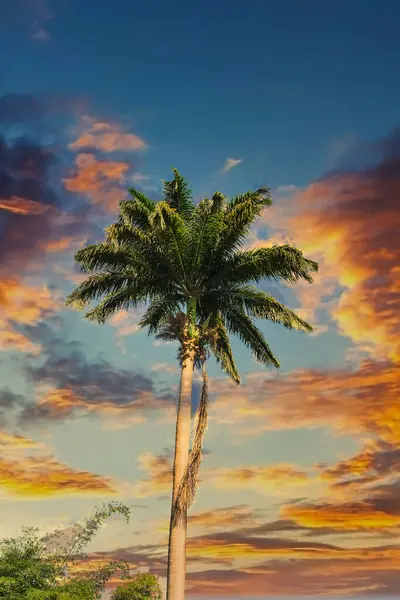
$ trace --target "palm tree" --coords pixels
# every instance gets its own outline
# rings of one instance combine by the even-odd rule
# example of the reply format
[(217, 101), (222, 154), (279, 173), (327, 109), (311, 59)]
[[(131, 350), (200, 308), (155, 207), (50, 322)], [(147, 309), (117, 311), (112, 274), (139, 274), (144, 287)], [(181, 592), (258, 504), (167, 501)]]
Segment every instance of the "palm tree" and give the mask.
[[(242, 250), (242, 246), (254, 221), (271, 202), (269, 189), (250, 191), (228, 200), (219, 192), (195, 205), (188, 184), (174, 168), (174, 179), (164, 184), (164, 199), (156, 203), (137, 190), (130, 188), (131, 199), (121, 202), (119, 220), (105, 230), (105, 240), (78, 251), (74, 257), (88, 277), (67, 298), (67, 304), (82, 310), (94, 300), (99, 302), (84, 317), (102, 324), (118, 310), (144, 306), (145, 311), (139, 323), (150, 335), (179, 341), (178, 357), (181, 367), (180, 391), (178, 398), (168, 559), (167, 600), (183, 600), (185, 583), (187, 512), (194, 498), (201, 457), (201, 447), (207, 423), (207, 378), (205, 362), (210, 352), (233, 381), (239, 384), (240, 379), (230, 344), (230, 335), (238, 337), (261, 364), (279, 367), (279, 363), (254, 320), (267, 319), (281, 324), (288, 329), (311, 331), (311, 326), (274, 298), (252, 285), (266, 279), (282, 280), (293, 283), (303, 279), (312, 282), (311, 272), (317, 271), (318, 264), (304, 257), (301, 251), (289, 245)], [(192, 378), (195, 367), (202, 368), (203, 384), (200, 404), (197, 412), (192, 450), (189, 455), (190, 441)]]

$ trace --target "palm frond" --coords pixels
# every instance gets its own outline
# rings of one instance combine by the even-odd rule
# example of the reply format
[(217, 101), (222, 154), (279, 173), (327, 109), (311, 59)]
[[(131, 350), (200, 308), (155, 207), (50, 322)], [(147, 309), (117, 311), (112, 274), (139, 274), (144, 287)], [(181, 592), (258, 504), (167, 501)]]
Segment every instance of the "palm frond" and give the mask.
[(187, 271), (186, 260), (187, 248), (189, 241), (189, 232), (183, 217), (173, 208), (166, 202), (163, 201), (158, 203), (150, 218), (151, 223), (159, 235), (163, 242), (164, 254), (167, 254), (169, 264), (173, 266), (177, 271), (181, 280), (187, 282)]
[(131, 186), (128, 190), (132, 197), (139, 202), (148, 209), (149, 213), (153, 211), (156, 205), (156, 203), (154, 200), (150, 199), (142, 192)]
[(239, 310), (245, 310), (250, 317), (265, 319), (281, 324), (288, 329), (295, 329), (300, 331), (309, 332), (313, 330), (312, 326), (278, 301), (273, 297), (260, 290), (252, 286), (239, 286), (235, 285), (209, 294), (208, 303), (218, 307), (232, 306)]
[(222, 369), (236, 384), (240, 384), (240, 376), (236, 366), (228, 334), (220, 315), (217, 315), (214, 320), (210, 324), (210, 326), (213, 330), (214, 334), (210, 339), (210, 347), (218, 363)]
[(115, 249), (109, 244), (103, 242), (99, 242), (88, 246), (76, 252), (75, 256), (75, 260), (80, 266), (83, 272), (88, 273), (98, 271), (119, 271), (134, 266), (138, 256), (131, 250), (127, 248)]
[(118, 311), (123, 310), (127, 310), (138, 307), (144, 304), (147, 298), (147, 294), (140, 295), (133, 285), (132, 288), (123, 289), (107, 295), (99, 304), (83, 316), (87, 320), (103, 324)]
[(209, 286), (225, 286), (231, 283), (243, 284), (248, 283), (257, 283), (264, 279), (283, 280), (292, 283), (296, 283), (303, 278), (306, 282), (313, 283), (312, 273), (318, 271), (318, 263), (306, 258), (300, 250), (289, 245), (281, 245), (245, 251), (238, 251), (221, 266), (211, 274), (207, 282)]
[(182, 342), (183, 336), (184, 331), (187, 326), (188, 320), (187, 315), (183, 311), (179, 311), (175, 314), (171, 312), (166, 319), (159, 327), (155, 335), (155, 339), (166, 341), (178, 341)]
[(254, 355), (257, 361), (266, 365), (271, 364), (279, 369), (280, 365), (278, 359), (274, 356), (261, 331), (256, 326), (251, 318), (242, 311), (229, 308), (223, 313), (228, 331), (239, 338), (249, 349)]
[(135, 278), (124, 273), (99, 273), (89, 277), (83, 282), (66, 298), (66, 306), (72, 306), (80, 310), (86, 307), (92, 301), (98, 299), (105, 294), (112, 294), (117, 291), (125, 291), (129, 286), (133, 286), (135, 282)]
[(259, 205), (259, 207), (261, 210), (266, 207), (271, 205), (272, 201), (269, 188), (258, 188), (255, 192), (251, 190), (245, 193), (237, 195), (231, 199), (227, 205), (226, 210), (227, 216), (239, 208), (240, 207), (247, 204), (249, 200)]
[(177, 169), (173, 168), (174, 180), (164, 182), (164, 200), (181, 215), (184, 219), (189, 218), (194, 208), (194, 205), (192, 199), (192, 193), (185, 179), (180, 174)]
[(231, 254), (241, 246), (249, 233), (251, 227), (257, 216), (259, 216), (264, 208), (271, 205), (270, 191), (266, 188), (261, 188), (255, 191), (250, 191), (234, 198), (227, 205), (224, 216), (224, 228), (221, 234), (220, 241), (218, 247), (218, 256), (225, 257)]
[(136, 199), (131, 199), (127, 200), (121, 201), (119, 206), (120, 210), (119, 222), (124, 225), (138, 227), (145, 231), (149, 229), (149, 219), (154, 209), (150, 210), (145, 204)]
[(221, 229), (223, 209), (223, 197), (219, 197), (214, 194), (213, 199), (204, 199), (197, 205), (191, 216), (189, 230), (191, 242), (189, 250), (189, 261), (190, 269), (194, 275), (194, 279), (198, 283), (199, 276), (203, 270), (201, 266), (209, 263), (218, 244)]
[(167, 277), (172, 286), (180, 283), (179, 275), (171, 262), (168, 251), (165, 247), (165, 241), (161, 235), (158, 240), (155, 231), (145, 232), (137, 227), (124, 225), (120, 223), (116, 223), (105, 229), (108, 243), (117, 250), (128, 249), (140, 258), (143, 266), (147, 265), (160, 276)]
[(164, 294), (160, 294), (152, 298), (150, 303), (146, 311), (139, 322), (141, 328), (147, 327), (149, 335), (160, 333), (160, 328), (168, 322), (171, 315), (181, 311), (181, 307), (184, 303), (185, 298), (178, 294), (170, 294), (166, 292)]

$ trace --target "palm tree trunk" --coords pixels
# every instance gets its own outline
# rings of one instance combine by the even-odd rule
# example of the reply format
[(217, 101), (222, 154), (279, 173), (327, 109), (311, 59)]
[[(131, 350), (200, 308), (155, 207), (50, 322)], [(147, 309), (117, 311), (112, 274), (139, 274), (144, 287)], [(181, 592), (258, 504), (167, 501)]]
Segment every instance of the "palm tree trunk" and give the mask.
[(189, 455), (191, 416), (191, 404), (194, 358), (193, 352), (189, 352), (182, 362), (181, 380), (179, 398), (178, 402), (173, 473), (173, 485), (169, 539), (167, 583), (167, 600), (184, 600), (186, 565), (186, 542), (187, 514), (177, 523), (173, 523), (173, 509), (180, 483), (185, 471)]

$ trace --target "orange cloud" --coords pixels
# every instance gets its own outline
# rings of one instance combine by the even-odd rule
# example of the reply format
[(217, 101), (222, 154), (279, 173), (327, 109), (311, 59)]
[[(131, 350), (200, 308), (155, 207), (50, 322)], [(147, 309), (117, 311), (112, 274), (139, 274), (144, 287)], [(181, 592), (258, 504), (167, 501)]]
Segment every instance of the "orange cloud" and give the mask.
[(235, 506), (223, 507), (205, 511), (195, 512), (189, 514), (189, 527), (191, 532), (193, 528), (201, 528), (207, 531), (220, 529), (224, 530), (234, 527), (236, 528), (239, 522), (242, 526), (254, 524), (255, 519), (259, 516), (257, 512), (248, 506), (242, 505), (237, 505)]
[(49, 315), (60, 309), (62, 305), (61, 299), (57, 293), (49, 290), (47, 286), (30, 286), (14, 278), (4, 278), (0, 283), (0, 307), (1, 311), (0, 322), (0, 349), (5, 350), (11, 350), (15, 349), (26, 352), (38, 353), (39, 349), (38, 346), (34, 344), (20, 332), (15, 329), (13, 323), (25, 325), (32, 325), (37, 323)]
[(0, 199), (0, 210), (4, 210), (15, 214), (22, 215), (41, 215), (52, 209), (48, 205), (37, 202), (33, 200), (26, 199), (15, 195), (13, 195), (6, 199)]
[(135, 151), (147, 149), (146, 143), (138, 136), (130, 133), (124, 132), (118, 124), (101, 121), (96, 121), (89, 117), (83, 117), (84, 129), (80, 136), (68, 146), (74, 150), (88, 149), (91, 148), (106, 152), (110, 152), (119, 150), (130, 151)]
[[(88, 390), (82, 384), (82, 393), (80, 394), (68, 387), (62, 388), (55, 388), (48, 390), (42, 394), (36, 404), (30, 408), (29, 413), (25, 413), (24, 418), (32, 421), (33, 415), (41, 419), (59, 419), (69, 417), (76, 413), (89, 414), (97, 415), (109, 420), (107, 429), (117, 429), (144, 422), (147, 418), (142, 414), (138, 414), (138, 408), (154, 407), (155, 401), (153, 394), (143, 391), (141, 397), (140, 407), (138, 398), (124, 404), (119, 404), (109, 400), (103, 399), (100, 403), (98, 398), (91, 396), (95, 390), (95, 385), (90, 391), (90, 399), (85, 395)], [(121, 423), (122, 414), (124, 417)]]
[(0, 449), (3, 451), (27, 449), (39, 449), (44, 448), (44, 444), (16, 434), (11, 434), (5, 431), (0, 431)]
[(283, 464), (269, 466), (255, 466), (231, 468), (224, 468), (214, 469), (204, 472), (204, 480), (208, 483), (212, 483), (215, 487), (228, 488), (251, 488), (261, 493), (269, 494), (271, 489), (278, 490), (288, 486), (308, 484), (309, 477), (307, 473), (299, 470), (291, 465)]
[(351, 487), (353, 495), (357, 486), (362, 490), (364, 484), (368, 485), (383, 480), (388, 477), (395, 476), (400, 473), (400, 448), (378, 439), (378, 441), (369, 441), (360, 452), (348, 459), (340, 461), (331, 467), (324, 465), (320, 465), (321, 472), (321, 476), (328, 481), (332, 483), (332, 487)]
[(354, 502), (335, 504), (322, 503), (305, 505), (296, 504), (285, 506), (281, 513), (283, 518), (291, 519), (301, 526), (309, 528), (315, 528), (326, 527), (344, 531), (382, 529), (400, 527), (400, 514), (393, 514), (376, 509), (371, 502), (365, 501), (363, 502)]
[(240, 423), (241, 432), (257, 435), (269, 429), (322, 428), (331, 427), (342, 433), (357, 434), (375, 434), (390, 443), (398, 444), (400, 437), (400, 383), (397, 366), (390, 363), (365, 360), (357, 370), (340, 369), (299, 370), (283, 374), (261, 375), (242, 387), (237, 388), (223, 380), (214, 383), (217, 396), (214, 407), (215, 418), (221, 422)]
[[(313, 256), (320, 261), (320, 271), (316, 276), (314, 286), (296, 285), (295, 292), (302, 305), (300, 312), (316, 323), (316, 309), (325, 310), (336, 323), (341, 334), (348, 336), (360, 347), (374, 358), (378, 357), (397, 362), (400, 356), (400, 323), (398, 317), (400, 310), (400, 291), (398, 257), (400, 249), (399, 235), (400, 219), (398, 208), (398, 199), (400, 192), (400, 176), (399, 129), (390, 138), (356, 149), (360, 157), (371, 149), (373, 158), (366, 168), (350, 168), (330, 174), (300, 191), (293, 186), (288, 186), (286, 190), (278, 190), (276, 204), (265, 212), (266, 224), (272, 229), (271, 235), (282, 243), (288, 241), (296, 244), (309, 256)], [(254, 231), (252, 244), (263, 243)], [(377, 150), (383, 159), (376, 160)]]
[(34, 343), (21, 333), (14, 330), (12, 328), (10, 325), (4, 323), (0, 323), (0, 350), (4, 351), (9, 350), (16, 350), (36, 355), (40, 353), (40, 346)]
[[(210, 485), (216, 488), (228, 489), (244, 487), (254, 489), (258, 492), (268, 494), (272, 489), (275, 491), (288, 486), (306, 484), (309, 479), (308, 474), (289, 465), (283, 464), (268, 466), (256, 466), (229, 468), (207, 468), (201, 470), (201, 479), (204, 485)], [(143, 497), (170, 492), (172, 477), (172, 461), (168, 454), (153, 455), (149, 452), (138, 457), (140, 469), (147, 472), (148, 476), (137, 483), (139, 497)]]
[(116, 491), (110, 479), (84, 471), (77, 470), (60, 463), (50, 456), (31, 456), (15, 460), (3, 459), (0, 463), (0, 485), (4, 486), (12, 495), (28, 498), (65, 495), (74, 494), (92, 494), (104, 496), (114, 495)]
[(99, 205), (108, 210), (115, 210), (118, 206), (119, 202), (123, 199), (126, 192), (119, 186), (130, 168), (129, 164), (125, 162), (121, 162), (101, 160), (97, 160), (93, 153), (80, 153), (76, 158), (76, 168), (74, 173), (69, 177), (63, 179), (65, 189), (69, 191), (86, 195), (91, 200), (92, 204)]
[(216, 569), (193, 572), (187, 574), (187, 592), (192, 595), (229, 597), (236, 596), (264, 597), (266, 593), (272, 596), (291, 596), (307, 597), (321, 596), (350, 597), (363, 594), (396, 595), (398, 588), (398, 570), (400, 566), (400, 549), (382, 548), (368, 548), (350, 556), (339, 553), (334, 557), (330, 555), (329, 560), (321, 553), (304, 559), (298, 558), (290, 560), (269, 560), (257, 566), (252, 565), (235, 569)]
[(239, 530), (204, 535), (188, 538), (188, 556), (195, 557), (200, 561), (205, 557), (212, 557), (217, 564), (221, 558), (223, 562), (230, 561), (231, 564), (254, 564), (261, 559), (281, 559), (294, 558), (298, 560), (310, 558), (319, 555), (325, 559), (334, 558), (338, 556), (347, 557), (357, 557), (363, 554), (358, 548), (344, 548), (331, 544), (301, 539), (297, 540), (273, 537), (258, 537), (245, 535)]
[(15, 279), (9, 279), (0, 281), (0, 305), (6, 313), (7, 319), (15, 321), (24, 324), (33, 324), (50, 312), (53, 312), (62, 306), (60, 298), (46, 286), (37, 287), (26, 285)]
[(324, 263), (322, 273), (327, 268), (336, 275), (337, 280), (345, 289), (332, 315), (339, 325), (341, 331), (358, 343), (371, 344), (383, 356), (396, 361), (400, 358), (400, 326), (398, 316), (400, 312), (400, 293), (398, 257), (400, 248), (399, 234), (400, 222), (398, 199), (400, 192), (400, 157), (388, 159), (375, 167), (367, 170), (336, 174), (309, 186), (293, 200), (299, 211), (289, 222), (289, 230), (305, 253), (322, 254)]
[[(371, 343), (380, 351), (384, 350), (387, 357), (397, 360), (400, 358), (399, 349), (399, 325), (397, 316), (400, 308), (399, 291), (399, 270), (396, 257), (399, 249), (393, 229), (396, 218), (392, 210), (386, 211), (379, 203), (379, 210), (383, 209), (383, 214), (366, 214), (363, 219), (361, 203), (357, 212), (358, 220), (350, 213), (354, 209), (347, 197), (352, 187), (353, 199), (368, 198), (374, 189), (371, 182), (345, 178), (342, 180), (327, 184), (315, 184), (316, 188), (304, 192), (300, 200), (303, 205), (312, 200), (317, 193), (325, 197), (334, 191), (335, 202), (344, 204), (343, 213), (336, 217), (339, 208), (335, 203), (335, 212), (325, 208), (324, 215), (315, 209), (305, 210), (296, 226), (300, 228), (310, 219), (309, 226), (313, 228), (314, 241), (306, 244), (305, 251), (323, 251), (326, 263), (339, 265), (338, 279), (341, 285), (346, 287), (333, 314), (344, 334), (350, 336), (358, 343)], [(369, 193), (364, 185), (372, 187)], [(400, 177), (397, 192), (400, 193)]]
[(85, 243), (88, 237), (85, 236), (66, 236), (55, 239), (50, 239), (40, 245), (46, 253), (57, 253), (62, 252), (66, 250), (75, 249), (81, 248)]

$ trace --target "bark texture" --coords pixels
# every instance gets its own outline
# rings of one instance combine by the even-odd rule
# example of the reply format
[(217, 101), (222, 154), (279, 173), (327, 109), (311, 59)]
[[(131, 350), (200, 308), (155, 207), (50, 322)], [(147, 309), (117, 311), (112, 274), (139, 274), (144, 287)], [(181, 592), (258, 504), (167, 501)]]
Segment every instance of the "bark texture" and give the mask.
[(194, 358), (194, 352), (190, 351), (186, 355), (182, 362), (181, 380), (179, 398), (178, 402), (173, 475), (173, 485), (168, 556), (167, 589), (167, 600), (184, 600), (185, 590), (186, 558), (186, 542), (187, 516), (186, 512), (178, 522), (174, 522), (173, 511), (179, 488), (182, 479), (188, 462), (189, 453), (191, 422), (191, 404)]

